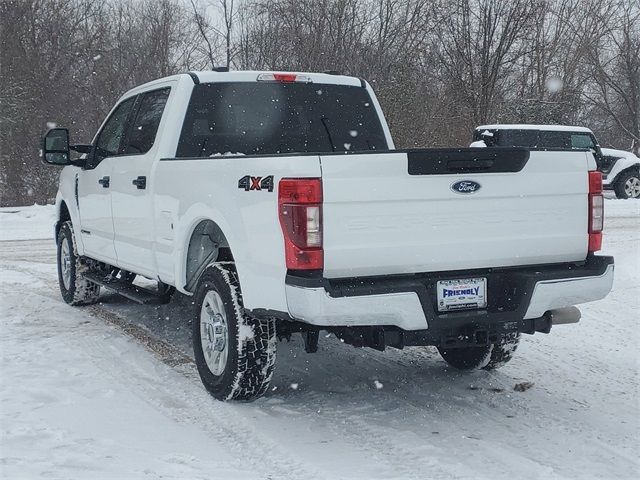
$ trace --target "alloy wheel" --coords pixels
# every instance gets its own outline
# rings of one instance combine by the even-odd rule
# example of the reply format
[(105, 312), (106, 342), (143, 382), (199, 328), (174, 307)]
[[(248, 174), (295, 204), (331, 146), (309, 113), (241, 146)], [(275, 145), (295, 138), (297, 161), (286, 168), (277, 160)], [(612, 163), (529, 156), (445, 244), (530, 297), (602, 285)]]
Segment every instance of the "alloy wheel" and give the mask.
[(200, 336), (202, 349), (207, 366), (213, 375), (219, 376), (223, 373), (226, 367), (229, 346), (228, 343), (228, 326), (226, 314), (223, 301), (219, 294), (215, 291), (211, 290), (205, 296), (202, 304), (200, 316)]

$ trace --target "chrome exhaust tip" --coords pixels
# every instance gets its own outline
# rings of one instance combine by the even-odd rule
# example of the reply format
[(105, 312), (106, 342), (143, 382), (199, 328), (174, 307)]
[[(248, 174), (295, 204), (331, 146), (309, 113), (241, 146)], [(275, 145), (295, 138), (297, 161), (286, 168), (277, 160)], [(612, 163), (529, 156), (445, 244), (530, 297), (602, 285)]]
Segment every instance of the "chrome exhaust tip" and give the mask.
[(546, 312), (546, 316), (550, 319), (552, 325), (556, 325), (578, 323), (581, 317), (581, 312), (576, 306), (550, 310)]

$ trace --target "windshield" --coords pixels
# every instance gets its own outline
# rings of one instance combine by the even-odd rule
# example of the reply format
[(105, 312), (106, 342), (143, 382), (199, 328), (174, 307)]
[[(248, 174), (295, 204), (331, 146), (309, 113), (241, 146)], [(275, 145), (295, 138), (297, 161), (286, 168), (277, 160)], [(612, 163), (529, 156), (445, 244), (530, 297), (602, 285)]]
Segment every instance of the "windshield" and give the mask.
[(382, 127), (370, 97), (365, 88), (353, 86), (301, 83), (252, 82), (236, 83), (212, 83), (195, 85), (185, 119), (176, 155), (178, 157), (201, 157), (227, 153), (256, 154), (272, 154), (302, 152), (358, 151), (388, 148)]

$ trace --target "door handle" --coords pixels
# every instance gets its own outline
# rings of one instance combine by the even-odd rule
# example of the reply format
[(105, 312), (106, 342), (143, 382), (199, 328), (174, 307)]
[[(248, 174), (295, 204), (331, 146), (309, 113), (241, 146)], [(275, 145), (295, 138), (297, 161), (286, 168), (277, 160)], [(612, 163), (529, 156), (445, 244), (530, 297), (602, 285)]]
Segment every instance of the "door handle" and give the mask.
[(136, 186), (138, 190), (139, 189), (145, 189), (146, 187), (146, 176), (139, 176), (135, 179), (133, 179), (132, 184)]
[(109, 176), (105, 176), (97, 181), (104, 188), (109, 188), (110, 184), (110, 178)]

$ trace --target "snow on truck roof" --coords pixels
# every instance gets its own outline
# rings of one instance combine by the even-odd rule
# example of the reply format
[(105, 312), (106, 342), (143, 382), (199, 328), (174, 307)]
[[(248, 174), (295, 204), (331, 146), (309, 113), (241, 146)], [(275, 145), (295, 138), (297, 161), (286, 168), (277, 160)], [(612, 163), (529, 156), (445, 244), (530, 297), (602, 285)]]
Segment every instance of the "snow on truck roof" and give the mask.
[(524, 124), (493, 124), (489, 125), (485, 125), (479, 126), (474, 130), (530, 130), (553, 131), (564, 131), (579, 132), (592, 133), (592, 131), (586, 127), (559, 125), (546, 125)]

